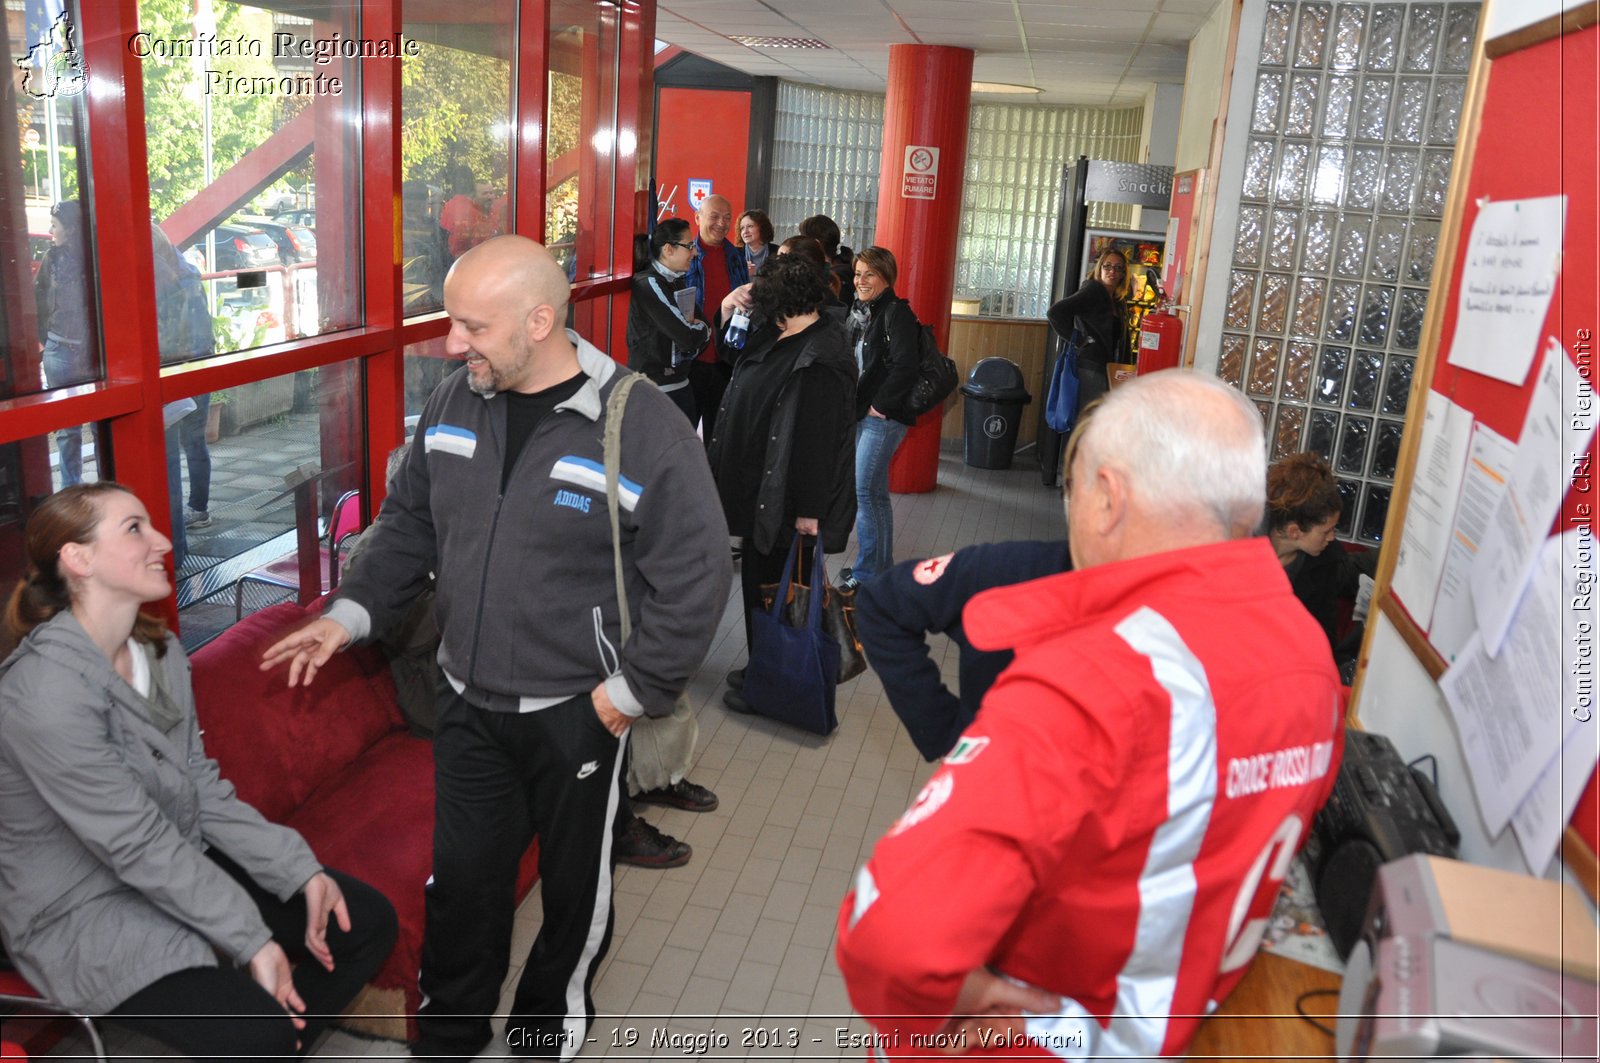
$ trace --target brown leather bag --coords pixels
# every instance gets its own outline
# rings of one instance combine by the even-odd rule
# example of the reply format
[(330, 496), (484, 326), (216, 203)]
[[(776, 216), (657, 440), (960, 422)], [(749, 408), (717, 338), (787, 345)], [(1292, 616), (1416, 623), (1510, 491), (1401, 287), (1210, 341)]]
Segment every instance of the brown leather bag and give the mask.
[[(822, 615), (823, 630), (837, 640), (840, 647), (840, 663), (838, 683), (842, 684), (864, 672), (867, 667), (863, 647), (856, 632), (854, 594), (825, 582)], [(786, 623), (797, 628), (805, 626), (811, 589), (800, 582), (798, 573), (791, 584), (784, 614)], [(760, 589), (763, 607), (770, 610), (779, 588), (778, 583), (762, 585)]]

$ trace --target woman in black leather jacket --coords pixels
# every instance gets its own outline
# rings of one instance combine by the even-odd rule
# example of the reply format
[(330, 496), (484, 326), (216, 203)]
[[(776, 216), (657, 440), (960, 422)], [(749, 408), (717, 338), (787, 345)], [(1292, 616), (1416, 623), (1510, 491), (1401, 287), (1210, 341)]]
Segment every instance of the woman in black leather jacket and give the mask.
[(915, 419), (904, 407), (918, 375), (920, 352), (919, 322), (906, 301), (896, 295), (897, 264), (891, 251), (875, 246), (864, 249), (856, 258), (854, 272), (856, 301), (849, 315), (850, 337), (860, 374), (855, 403), (857, 422), (856, 478), (858, 555), (854, 566), (847, 571), (841, 585), (849, 589), (887, 570), (893, 563), (893, 525), (888, 483), (889, 461)]
[(687, 220), (671, 218), (660, 221), (651, 237), (636, 237), (635, 265), (626, 331), (629, 368), (646, 376), (674, 401), (694, 425), (701, 419), (688, 378), (688, 366), (711, 339), (710, 326), (705, 322), (703, 309), (690, 303), (686, 311), (679, 293), (689, 289), (685, 276), (693, 257), (693, 242)]
[(1076, 327), (1079, 334), (1078, 357), (1078, 413), (1109, 390), (1107, 363), (1126, 361), (1126, 298), (1128, 293), (1127, 262), (1122, 252), (1108, 249), (1099, 256), (1092, 271), (1078, 290), (1050, 307), (1046, 315), (1052, 327), (1064, 339), (1070, 339)]

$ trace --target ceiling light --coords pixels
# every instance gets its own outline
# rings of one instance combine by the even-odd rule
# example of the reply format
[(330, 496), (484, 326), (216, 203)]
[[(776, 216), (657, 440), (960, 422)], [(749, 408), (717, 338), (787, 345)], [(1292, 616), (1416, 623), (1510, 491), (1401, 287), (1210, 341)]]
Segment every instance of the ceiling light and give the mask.
[(732, 35), (727, 38), (736, 43), (754, 48), (783, 48), (830, 49), (829, 45), (819, 40), (810, 38), (763, 36)]
[(970, 88), (973, 93), (1002, 94), (1034, 94), (1043, 91), (1038, 87), (1014, 84), (973, 81)]

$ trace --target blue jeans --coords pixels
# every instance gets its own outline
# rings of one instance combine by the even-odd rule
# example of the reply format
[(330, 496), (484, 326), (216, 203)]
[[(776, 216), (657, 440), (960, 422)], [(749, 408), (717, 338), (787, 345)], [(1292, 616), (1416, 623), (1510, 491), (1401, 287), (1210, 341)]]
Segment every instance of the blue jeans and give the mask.
[[(211, 402), (210, 392), (193, 396), (198, 408), (178, 422), (179, 436), (184, 459), (187, 463), (189, 476), (188, 507), (203, 514), (208, 510), (212, 465), (206, 436), (208, 413)], [(169, 453), (169, 462), (176, 462), (175, 456)]]
[(863, 582), (883, 572), (893, 564), (893, 522), (888, 480), (890, 461), (907, 431), (907, 426), (891, 419), (875, 417), (869, 414), (857, 423), (856, 472), (858, 557), (852, 569), (852, 576)]
[[(51, 335), (46, 341), (41, 357), (47, 386), (52, 389), (73, 386), (90, 382), (96, 377), (91, 352), (83, 345), (65, 342)], [(63, 488), (82, 482), (82, 426), (73, 426), (56, 431), (56, 438)]]
[(169, 495), (169, 512), (171, 523), (171, 537), (174, 572), (179, 573), (186, 559), (187, 542), (182, 499), (182, 481), (180, 461), (181, 443), (181, 422), (166, 429), (164, 435), (167, 463), (167, 476)]

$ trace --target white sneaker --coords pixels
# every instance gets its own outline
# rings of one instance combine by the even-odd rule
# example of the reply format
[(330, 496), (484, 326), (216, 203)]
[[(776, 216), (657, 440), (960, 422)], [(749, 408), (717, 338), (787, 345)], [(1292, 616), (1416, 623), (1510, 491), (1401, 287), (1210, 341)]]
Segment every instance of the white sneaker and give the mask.
[(188, 509), (185, 516), (184, 525), (186, 529), (204, 529), (212, 526), (213, 521), (208, 512)]

